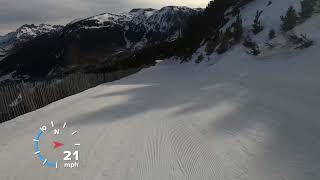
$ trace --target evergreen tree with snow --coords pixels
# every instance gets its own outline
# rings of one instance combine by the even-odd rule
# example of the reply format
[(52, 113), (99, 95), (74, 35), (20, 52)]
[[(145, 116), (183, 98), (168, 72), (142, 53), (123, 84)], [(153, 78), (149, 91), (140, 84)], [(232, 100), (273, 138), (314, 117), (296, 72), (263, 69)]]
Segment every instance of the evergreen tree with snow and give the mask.
[(252, 40), (248, 35), (244, 40), (243, 45), (247, 48), (248, 48), (250, 49), (246, 52), (249, 54), (256, 56), (260, 54), (261, 52), (259, 47), (257, 43)]
[(276, 34), (275, 30), (273, 29), (271, 29), (268, 34), (269, 38), (270, 39), (271, 39), (275, 38)]
[(294, 10), (293, 6), (290, 6), (287, 11), (285, 16), (281, 16), (282, 23), (281, 25), (281, 29), (283, 32), (287, 32), (292, 29), (297, 25), (299, 18), (297, 14), (295, 8)]
[(243, 33), (242, 19), (240, 15), (238, 15), (235, 23), (232, 25), (233, 29), (233, 37), (236, 42), (238, 42), (242, 39)]
[(264, 27), (259, 19), (260, 19), (261, 15), (262, 15), (263, 11), (261, 11), (257, 10), (256, 15), (254, 21), (254, 23), (252, 25), (252, 32), (255, 34), (257, 34), (261, 32), (262, 30), (263, 32)]

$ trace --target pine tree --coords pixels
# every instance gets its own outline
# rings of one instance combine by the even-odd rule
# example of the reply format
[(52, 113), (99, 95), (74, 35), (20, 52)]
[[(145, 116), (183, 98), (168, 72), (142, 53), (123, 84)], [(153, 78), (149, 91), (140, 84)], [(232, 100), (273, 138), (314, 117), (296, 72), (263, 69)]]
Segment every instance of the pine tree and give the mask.
[(284, 32), (286, 32), (292, 29), (297, 25), (298, 21), (298, 19), (299, 19), (295, 9), (294, 10), (293, 6), (290, 6), (287, 11), (286, 14), (286, 16), (281, 16), (282, 23), (281, 26), (281, 30)]
[(207, 55), (209, 55), (213, 53), (216, 49), (217, 47), (220, 43), (223, 37), (223, 33), (222, 31), (218, 31), (214, 34), (216, 34), (215, 36), (209, 39), (207, 43), (206, 50)]
[(255, 44), (250, 36), (246, 36), (248, 37), (245, 37), (243, 44), (243, 46), (247, 48), (251, 48), (255, 46)]
[(275, 38), (276, 34), (274, 29), (271, 29), (269, 32), (268, 37), (269, 35), (269, 39), (271, 39)]
[(224, 36), (221, 41), (221, 42), (217, 48), (216, 50), (217, 54), (222, 54), (226, 52), (231, 46), (231, 45), (228, 38), (225, 36)]
[(272, 1), (269, 1), (267, 5), (267, 7), (271, 5), (272, 5)]
[(251, 55), (257, 56), (261, 53), (260, 49), (258, 45), (257, 45), (255, 46), (251, 49), (251, 50), (246, 53), (251, 54), (253, 54)]
[(204, 57), (202, 54), (200, 55), (199, 55), (195, 61), (195, 63), (199, 64), (200, 63), (203, 61)]
[(256, 14), (254, 21), (254, 23), (252, 25), (252, 32), (255, 34), (257, 34), (261, 32), (262, 30), (263, 32), (264, 27), (261, 23), (261, 21), (259, 19), (261, 16), (263, 12), (264, 11), (257, 11)]
[(231, 46), (230, 40), (232, 39), (233, 35), (233, 33), (231, 31), (231, 27), (228, 27), (225, 32), (226, 33), (223, 33), (221, 38), (220, 43), (217, 48), (216, 51), (218, 54), (222, 54), (228, 50)]
[(211, 0), (208, 4), (206, 8), (208, 10), (209, 9), (213, 9), (215, 5), (213, 0)]
[(314, 10), (315, 13), (320, 13), (320, 0), (316, 0), (316, 1), (315, 5), (316, 3)]
[(292, 44), (297, 45), (295, 48), (296, 49), (304, 49), (309, 47), (313, 45), (314, 41), (308, 38), (307, 37), (306, 35), (302, 34), (300, 36), (294, 35), (296, 34), (291, 34), (290, 36), (289, 34), (289, 39)]
[(315, 9), (314, 9), (317, 4), (317, 2), (316, 2), (317, 0), (304, 0), (300, 2), (301, 6), (301, 11), (300, 15), (303, 20), (304, 20), (311, 17)]
[(238, 42), (242, 39), (243, 33), (242, 19), (240, 15), (238, 15), (235, 23), (232, 25), (233, 29), (233, 37), (236, 42)]

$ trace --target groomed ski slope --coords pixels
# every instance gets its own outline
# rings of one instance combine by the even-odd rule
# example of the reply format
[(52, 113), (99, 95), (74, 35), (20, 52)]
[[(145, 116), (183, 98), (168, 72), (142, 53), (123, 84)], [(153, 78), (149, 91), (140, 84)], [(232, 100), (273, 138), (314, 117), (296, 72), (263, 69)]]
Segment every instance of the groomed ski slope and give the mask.
[[(182, 180), (187, 179), (198, 180), (202, 179), (211, 180), (311, 180), (320, 179), (320, 110), (320, 69), (320, 48), (317, 34), (320, 20), (319, 15), (298, 28), (311, 35), (316, 42), (314, 46), (304, 50), (278, 50), (255, 57), (247, 55), (241, 46), (234, 47), (230, 52), (220, 56), (212, 56), (210, 60), (197, 65), (192, 63), (180, 64), (171, 60), (161, 62), (157, 66), (149, 68), (127, 78), (111, 83), (101, 85), (77, 95), (64, 99), (0, 125), (0, 179), (53, 180), (59, 179), (78, 180), (82, 179), (87, 180), (164, 180), (169, 179)], [(58, 170), (43, 167), (40, 161), (35, 157), (32, 142), (38, 128), (44, 124), (49, 125), (53, 120), (56, 127), (62, 127), (63, 123), (67, 123), (66, 132), (58, 136), (64, 144), (81, 143), (78, 149), (80, 153), (80, 168), (70, 169), (59, 168)], [(41, 148), (47, 157), (52, 157), (57, 151), (51, 148), (49, 138), (44, 137)], [(68, 135), (74, 130), (78, 130), (77, 136)], [(61, 148), (58, 152), (63, 153)]]
[[(102, 179), (123, 180), (148, 179), (225, 179), (268, 180), (272, 179), (295, 180), (314, 180), (320, 178), (320, 132), (319, 109), (320, 105), (319, 54), (318, 47), (313, 47), (302, 52), (284, 53), (269, 57), (250, 58), (241, 48), (235, 49), (213, 66), (164, 62), (154, 67), (146, 69), (137, 74), (113, 83), (105, 84), (76, 95), (54, 103), (46, 107), (2, 124), (0, 130), (0, 179), (35, 179), (68, 179), (72, 180), (85, 179), (97, 180)], [(73, 129), (78, 129), (77, 141), (81, 142), (79, 149), (81, 167), (76, 169), (56, 169), (43, 168), (41, 163), (35, 158), (32, 143), (37, 128), (44, 124), (49, 124), (52, 119), (58, 127), (65, 122)], [(71, 143), (75, 142), (72, 136), (64, 136), (62, 141)], [(50, 154), (51, 148), (43, 150)]]

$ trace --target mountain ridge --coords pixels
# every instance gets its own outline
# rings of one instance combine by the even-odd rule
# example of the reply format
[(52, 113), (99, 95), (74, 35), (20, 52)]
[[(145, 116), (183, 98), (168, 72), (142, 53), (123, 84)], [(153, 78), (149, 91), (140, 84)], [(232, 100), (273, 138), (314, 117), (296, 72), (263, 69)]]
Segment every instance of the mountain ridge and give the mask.
[[(184, 27), (188, 18), (199, 10), (186, 7), (173, 6), (169, 6), (157, 10), (149, 8), (143, 9), (141, 8), (133, 9), (127, 13), (116, 14), (108, 13), (103, 13), (89, 17), (72, 21), (65, 26), (56, 26), (58, 27), (43, 24), (38, 26), (34, 25), (25, 25), (18, 29), (21, 33), (14, 33), (12, 42), (20, 42), (8, 44), (10, 45), (14, 44), (14, 48), (5, 48), (13, 51), (7, 51), (0, 62), (0, 75), (13, 74), (18, 79), (22, 79), (18, 77), (46, 77), (50, 71), (50, 75), (55, 75), (52, 69), (58, 69), (57, 73), (63, 71), (67, 73), (77, 71), (94, 71), (112, 66), (122, 59), (126, 60), (136, 52), (152, 45), (176, 40)], [(38, 64), (44, 64), (44, 59), (52, 65), (44, 67)], [(38, 71), (42, 68), (41, 73), (33, 73)], [(18, 41), (20, 37), (24, 41)], [(33, 64), (32, 68), (30, 63)]]

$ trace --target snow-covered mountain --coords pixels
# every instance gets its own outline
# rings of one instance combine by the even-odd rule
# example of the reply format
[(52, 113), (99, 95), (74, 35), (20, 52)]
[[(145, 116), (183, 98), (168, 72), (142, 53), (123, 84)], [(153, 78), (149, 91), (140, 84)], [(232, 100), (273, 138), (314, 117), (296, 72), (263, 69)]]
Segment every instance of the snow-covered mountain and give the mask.
[(12, 76), (44, 77), (49, 74), (53, 75), (57, 73), (76, 70), (89, 71), (97, 71), (103, 68), (109, 68), (120, 62), (127, 62), (130, 57), (135, 56), (135, 52), (141, 52), (146, 48), (160, 43), (171, 42), (177, 39), (185, 26), (187, 21), (190, 16), (198, 12), (199, 10), (186, 7), (167, 6), (159, 10), (151, 9), (134, 9), (127, 13), (117, 14), (104, 13), (99, 15), (73, 21), (62, 28), (55, 26), (44, 25), (36, 26), (24, 26), (20, 28), (15, 32), (8, 35), (2, 43), (7, 46), (21, 42), (28, 42), (23, 44), (22, 48), (16, 51), (11, 55), (6, 57), (0, 64), (0, 75), (14, 74)]
[(60, 30), (64, 27), (63, 26), (55, 25), (42, 24), (38, 25), (30, 24), (26, 24), (22, 26), (15, 31), (7, 34), (3, 36), (0, 36), (0, 48), (5, 49), (9, 49), (16, 45), (20, 46), (19, 45), (20, 43), (24, 43), (33, 39), (36, 37), (46, 33), (55, 32)]
[(62, 30), (63, 27), (58, 25), (53, 25), (43, 24), (37, 25), (31, 24), (29, 25), (27, 24), (22, 26), (15, 31), (7, 34), (3, 36), (0, 36), (0, 61), (7, 55), (11, 53), (12, 51), (16, 50), (21, 47), (25, 43), (33, 39), (38, 36), (42, 35), (46, 33), (56, 32)]
[(115, 35), (126, 48), (141, 48), (148, 43), (153, 43), (157, 42), (174, 40), (178, 37), (186, 23), (186, 17), (187, 17), (197, 12), (198, 10), (185, 7), (168, 6), (159, 10), (151, 9), (134, 9), (127, 13), (123, 13), (119, 15), (115, 14), (105, 13), (84, 19), (74, 21), (68, 24), (65, 29), (65, 34), (68, 36), (80, 38), (83, 31), (88, 32), (93, 31), (97, 34), (97, 31), (109, 31), (109, 34)]
[(15, 33), (15, 38), (16, 36), (17, 41), (21, 42), (25, 42), (31, 40), (36, 37), (46, 33), (55, 32), (61, 30), (62, 30), (63, 26), (57, 25), (42, 24), (38, 25), (30, 24), (32, 25), (24, 25), (19, 28)]

